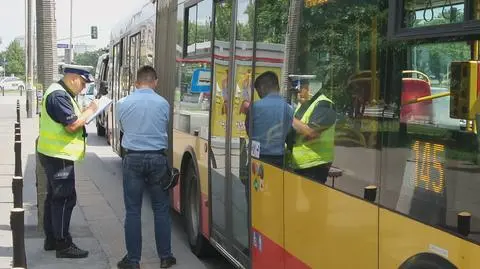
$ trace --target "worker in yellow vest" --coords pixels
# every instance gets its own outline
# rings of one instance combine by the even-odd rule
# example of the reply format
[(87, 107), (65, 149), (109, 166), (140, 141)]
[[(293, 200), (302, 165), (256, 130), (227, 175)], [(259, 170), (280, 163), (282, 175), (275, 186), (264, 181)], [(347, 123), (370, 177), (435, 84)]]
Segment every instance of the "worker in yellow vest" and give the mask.
[(336, 114), (333, 102), (323, 94), (317, 93), (311, 99), (311, 95), (308, 80), (301, 80), (298, 86), (299, 90), (297, 96), (298, 104), (294, 114), (293, 127), (294, 131), (291, 133), (292, 139), (290, 152), (291, 156), (290, 164), (296, 173), (319, 182), (325, 183), (327, 179), (329, 170), (334, 159), (334, 143)]
[(85, 154), (86, 140), (85, 126), (87, 119), (97, 111), (97, 104), (94, 100), (82, 113), (76, 101), (75, 97), (86, 87), (86, 83), (93, 83), (93, 78), (86, 66), (65, 66), (63, 79), (54, 83), (45, 91), (40, 118), (40, 131), (37, 148), (40, 161), (45, 170), (47, 178), (47, 194), (44, 206), (44, 226), (45, 238), (44, 247), (45, 251), (56, 250), (56, 258), (84, 258), (88, 256), (88, 252), (79, 248), (73, 243), (69, 230), (71, 215), (76, 202), (74, 162), (83, 159)]

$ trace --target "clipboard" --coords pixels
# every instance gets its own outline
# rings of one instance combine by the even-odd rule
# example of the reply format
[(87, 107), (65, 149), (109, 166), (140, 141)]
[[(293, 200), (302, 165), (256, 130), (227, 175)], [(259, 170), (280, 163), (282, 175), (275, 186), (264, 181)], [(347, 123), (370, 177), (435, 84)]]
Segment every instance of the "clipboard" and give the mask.
[(96, 112), (91, 116), (87, 119), (86, 123), (88, 124), (92, 122), (96, 117), (97, 116), (107, 108), (113, 101), (109, 98), (105, 96), (103, 96), (98, 99), (98, 108)]

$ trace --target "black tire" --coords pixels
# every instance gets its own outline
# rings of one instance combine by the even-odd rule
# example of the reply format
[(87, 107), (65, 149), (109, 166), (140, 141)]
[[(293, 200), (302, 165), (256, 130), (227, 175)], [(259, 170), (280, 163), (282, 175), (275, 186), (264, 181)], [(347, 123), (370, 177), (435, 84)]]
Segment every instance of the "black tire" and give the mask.
[(103, 137), (105, 136), (105, 130), (106, 132), (105, 128), (98, 123), (96, 123), (97, 133), (98, 136)]
[(191, 162), (186, 171), (185, 176), (182, 180), (186, 183), (184, 194), (185, 195), (184, 215), (185, 227), (191, 251), (198, 257), (206, 257), (210, 252), (211, 247), (209, 242), (205, 238), (201, 232), (200, 189), (199, 182), (193, 165)]
[(19, 86), (18, 89), (19, 91), (23, 91), (24, 90), (24, 86)]
[(111, 137), (111, 133), (108, 128), (109, 128), (108, 126), (108, 122), (106, 119), (105, 123), (106, 127), (105, 129), (107, 144), (111, 146), (111, 140), (110, 142)]
[(446, 259), (438, 255), (431, 253), (420, 253), (405, 261), (398, 269), (457, 269), (456, 266)]

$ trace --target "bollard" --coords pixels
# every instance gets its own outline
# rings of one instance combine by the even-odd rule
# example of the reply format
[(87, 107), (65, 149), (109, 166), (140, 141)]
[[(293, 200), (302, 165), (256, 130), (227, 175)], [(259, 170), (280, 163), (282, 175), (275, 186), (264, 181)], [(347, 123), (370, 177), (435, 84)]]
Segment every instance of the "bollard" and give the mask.
[(471, 220), (471, 214), (468, 212), (459, 212), (457, 216), (457, 227), (458, 233), (459, 233), (464, 236), (468, 236), (470, 234)]
[[(21, 141), (17, 140), (15, 140), (14, 150), (15, 154), (15, 171), (14, 175), (17, 176), (22, 176), (22, 168), (21, 149)], [(16, 138), (21, 134), (15, 134)]]
[(24, 217), (24, 212), (25, 212), (23, 208), (14, 208), (11, 210), (10, 223), (12, 231), (13, 253), (13, 267), (17, 267), (26, 268), (27, 264), (26, 265), (25, 245), (25, 241), (24, 234), (25, 236)]
[(18, 99), (17, 101), (16, 114), (17, 118), (17, 122), (20, 123), (20, 104)]
[(4, 87), (1, 87), (2, 91), (2, 96), (5, 96)]
[(23, 177), (19, 176), (14, 176), (12, 179), (12, 186), (13, 200), (14, 208), (23, 208)]
[(364, 188), (364, 199), (370, 202), (374, 202), (376, 200), (377, 188), (376, 186), (372, 185), (371, 185)]

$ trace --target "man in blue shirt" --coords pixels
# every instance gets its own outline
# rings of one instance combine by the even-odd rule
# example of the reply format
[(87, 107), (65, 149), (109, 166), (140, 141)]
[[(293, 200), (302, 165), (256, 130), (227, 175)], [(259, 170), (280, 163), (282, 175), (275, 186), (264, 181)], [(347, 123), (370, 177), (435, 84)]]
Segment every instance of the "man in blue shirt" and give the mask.
[(254, 86), (258, 94), (261, 99), (255, 102), (252, 106), (253, 111), (247, 113), (246, 124), (247, 130), (249, 130), (248, 125), (249, 117), (252, 117), (253, 130), (251, 132), (247, 131), (251, 139), (260, 144), (260, 159), (269, 163), (282, 167), (283, 163), (285, 148), (285, 141), (293, 120), (293, 110), (279, 93), (280, 89), (277, 75), (274, 72), (268, 71), (259, 76), (255, 81)]
[(149, 66), (144, 66), (137, 71), (136, 89), (133, 93), (119, 100), (117, 104), (117, 116), (123, 136), (121, 144), (125, 151), (123, 162), (123, 174), (124, 200), (126, 212), (125, 225), (125, 238), (127, 254), (117, 265), (121, 269), (139, 268), (142, 247), (141, 224), (141, 210), (143, 193), (145, 189), (150, 193), (155, 225), (155, 237), (157, 248), (157, 252), (161, 261), (161, 268), (167, 268), (177, 263), (171, 252), (171, 227), (169, 211), (170, 207), (169, 191), (164, 189), (164, 185), (170, 180), (166, 154), (168, 146), (168, 137), (167, 132), (170, 107), (167, 101), (153, 90), (157, 85), (157, 76), (155, 70)]

